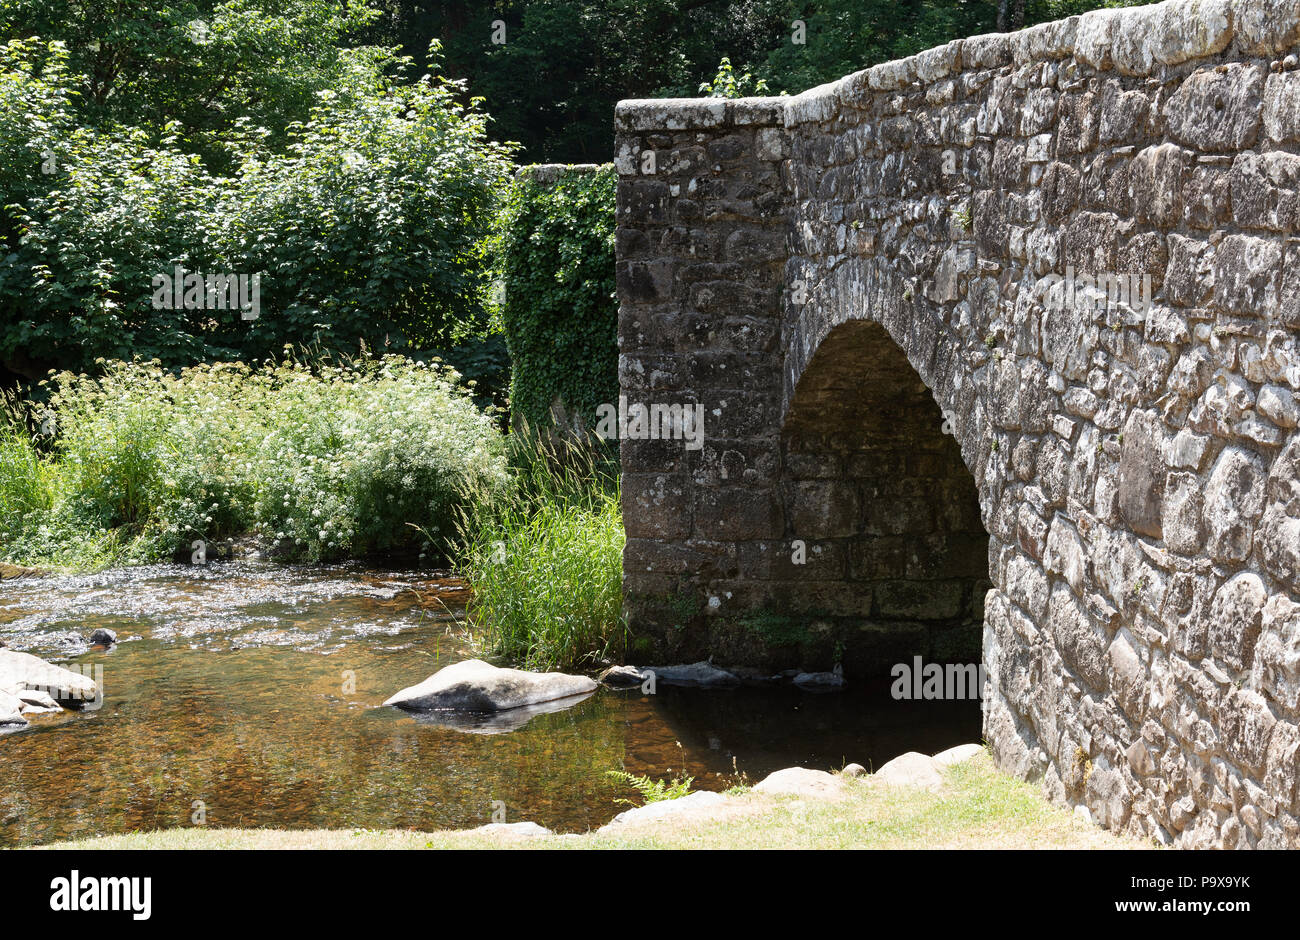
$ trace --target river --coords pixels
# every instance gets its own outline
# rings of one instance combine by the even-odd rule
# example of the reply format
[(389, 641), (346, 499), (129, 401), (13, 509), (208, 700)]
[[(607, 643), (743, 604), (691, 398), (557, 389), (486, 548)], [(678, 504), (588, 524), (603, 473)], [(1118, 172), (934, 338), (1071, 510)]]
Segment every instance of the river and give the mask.
[[(381, 704), (392, 693), (476, 652), (464, 625), (465, 583), (444, 573), (372, 570), (357, 566), (289, 567), (253, 561), (118, 569), (96, 574), (6, 581), (0, 584), (0, 640), (53, 662), (102, 669), (104, 700), (98, 709), (34, 716), (30, 728), (0, 737), (0, 845), (14, 846), (180, 826), (427, 830), (472, 827), (497, 819), (534, 821), (558, 831), (583, 832), (606, 823), (636, 795), (605, 772), (618, 769), (658, 778), (683, 772), (695, 777), (695, 788), (721, 790), (791, 764), (832, 770), (852, 761), (873, 767), (909, 749), (929, 752), (979, 739), (979, 702), (893, 702), (886, 683), (854, 683), (843, 693), (817, 694), (782, 685), (707, 691), (659, 686), (655, 695), (603, 689), (569, 709), (535, 716), (515, 731), (484, 734), (427, 722)], [(117, 632), (119, 644), (107, 649), (89, 646), (87, 639), (98, 626)]]

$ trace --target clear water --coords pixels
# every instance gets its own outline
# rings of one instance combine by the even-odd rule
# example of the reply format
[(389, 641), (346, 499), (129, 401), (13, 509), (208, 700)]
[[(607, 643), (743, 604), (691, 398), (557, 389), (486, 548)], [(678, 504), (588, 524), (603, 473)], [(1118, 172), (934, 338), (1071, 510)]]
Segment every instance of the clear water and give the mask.
[[(70, 838), (202, 824), (215, 827), (446, 829), (483, 825), (503, 803), (507, 821), (532, 820), (559, 831), (581, 832), (605, 824), (633, 794), (605, 774), (614, 768), (661, 778), (685, 770), (701, 789), (720, 789), (792, 764), (830, 769), (855, 761), (871, 767), (911, 749), (929, 752), (980, 738), (978, 702), (893, 702), (886, 683), (856, 684), (848, 692), (822, 695), (769, 686), (719, 691), (659, 687), (657, 695), (602, 689), (573, 707), (532, 717), (507, 733), (478, 733), (422, 720), (380, 704), (393, 692), (422, 680), (443, 665), (475, 654), (460, 620), (468, 591), (456, 578), (345, 567), (289, 567), (239, 562), (198, 567), (166, 565), (71, 577), (9, 581), (0, 585), (0, 636), (12, 647), (55, 662), (103, 666), (104, 702), (98, 710), (34, 716), (30, 728), (0, 737), (0, 845), (41, 844)], [(114, 629), (120, 642), (109, 650), (89, 647), (87, 639), (97, 626)]]

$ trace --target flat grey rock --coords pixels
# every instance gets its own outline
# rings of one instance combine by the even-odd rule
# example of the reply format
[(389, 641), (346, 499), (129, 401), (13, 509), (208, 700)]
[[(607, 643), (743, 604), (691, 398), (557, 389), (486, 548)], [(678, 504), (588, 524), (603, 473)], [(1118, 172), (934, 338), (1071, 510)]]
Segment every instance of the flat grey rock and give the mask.
[(672, 800), (662, 800), (624, 811), (616, 816), (604, 829), (656, 821), (675, 816), (719, 807), (727, 802), (727, 798), (722, 794), (710, 791), (700, 791)]
[(552, 831), (532, 821), (522, 821), (514, 823), (493, 823), (478, 827), (470, 831), (487, 834), (500, 834), (528, 838), (540, 837), (553, 835)]
[(701, 661), (696, 663), (675, 666), (651, 667), (641, 671), (653, 673), (657, 682), (674, 686), (713, 688), (738, 686), (741, 680), (737, 676), (706, 661)]
[(26, 690), (42, 690), (59, 703), (82, 703), (96, 700), (100, 694), (95, 682), (91, 677), (46, 662), (34, 656), (5, 648), (0, 650), (0, 690), (5, 690), (13, 694)]
[(568, 675), (561, 673), (537, 673), (497, 667), (476, 658), (449, 665), (417, 685), (401, 690), (383, 704), (413, 711), (450, 710), (474, 712), (493, 712), (504, 711), (589, 693), (597, 689), (597, 683), (589, 677)]

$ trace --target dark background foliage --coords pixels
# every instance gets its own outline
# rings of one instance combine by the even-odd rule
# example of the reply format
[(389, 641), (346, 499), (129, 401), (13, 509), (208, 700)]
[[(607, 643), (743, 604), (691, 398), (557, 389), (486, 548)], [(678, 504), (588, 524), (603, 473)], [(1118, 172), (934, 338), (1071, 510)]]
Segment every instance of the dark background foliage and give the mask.
[[(524, 162), (602, 162), (611, 158), (613, 105), (623, 97), (696, 96), (700, 84), (713, 78), (723, 57), (728, 57), (736, 70), (766, 81), (770, 94), (796, 93), (869, 66), (924, 50), (955, 38), (1046, 21), (1103, 6), (1126, 5), (1134, 0), (823, 0), (495, 0), (377, 0), (383, 15), (366, 29), (372, 41), (400, 45), (406, 54), (419, 57), (435, 37), (443, 43), (449, 75), (466, 79), (474, 94), (484, 96), (497, 139), (522, 142)], [(806, 23), (806, 43), (793, 44), (792, 22)], [(493, 43), (493, 21), (506, 23), (505, 43)]]

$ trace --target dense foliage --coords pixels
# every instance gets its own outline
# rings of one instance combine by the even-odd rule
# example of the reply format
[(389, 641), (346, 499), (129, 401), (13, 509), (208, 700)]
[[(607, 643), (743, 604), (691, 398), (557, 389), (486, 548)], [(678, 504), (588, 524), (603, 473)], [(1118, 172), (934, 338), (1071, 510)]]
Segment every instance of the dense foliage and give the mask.
[(266, 552), (283, 559), (330, 560), (364, 555), (431, 556), (444, 554), (468, 494), (492, 494), (506, 482), (502, 440), (492, 422), (456, 387), (456, 374), (394, 356), (312, 369), (293, 362), (255, 370), (241, 364), (202, 365), (171, 374), (152, 364), (109, 364), (98, 378), (66, 373), (55, 377), (49, 406), (31, 414), (12, 409), (0, 430), (0, 557), (13, 561), (71, 567), (191, 556), (192, 542), (202, 540), (214, 554), (224, 540), (253, 532)]
[[(214, 360), (261, 360), (289, 343), (329, 351), (442, 349), (487, 330), (487, 259), (483, 252), (499, 192), (509, 175), (509, 149), (486, 139), (487, 116), (463, 100), (462, 87), (431, 74), (405, 82), (402, 62), (376, 48), (336, 49), (315, 59), (307, 42), (295, 80), (273, 87), (270, 64), (253, 76), (238, 68), (208, 103), (222, 115), (205, 123), (168, 97), (184, 90), (165, 81), (169, 53), (122, 37), (150, 31), (126, 14), (88, 28), (72, 11), (62, 28), (82, 44), (15, 37), (0, 47), (0, 238), (0, 360), (11, 373), (34, 380), (50, 368), (88, 371), (98, 357), (157, 359), (167, 368)], [(156, 278), (175, 275), (259, 276), (256, 317), (201, 301), (187, 305), (159, 302)], [(194, 10), (160, 4), (142, 13), (173, 43), (188, 43), (199, 61), (217, 40), (176, 28)], [(213, 20), (239, 62), (247, 30), (269, 29), (248, 9), (224, 3)], [(117, 94), (96, 91), (95, 58), (104, 48), (84, 35), (116, 36), (130, 53), (108, 71), (121, 86)], [(0, 35), (37, 7), (18, 0), (0, 0)], [(337, 6), (322, 0), (285, 2), (303, 16)], [(156, 55), (157, 82), (131, 56)], [(309, 28), (300, 18), (271, 30)], [(296, 58), (280, 56), (277, 68), (293, 70)], [(266, 95), (284, 95), (276, 109), (266, 104)], [(321, 30), (337, 39), (338, 25)]]
[(548, 422), (552, 403), (558, 398), (569, 415), (580, 415), (588, 427), (593, 426), (596, 406), (617, 400), (617, 306), (614, 279), (615, 173), (612, 164), (593, 172), (568, 172), (552, 183), (542, 183), (525, 174), (514, 182), (503, 207), (497, 251), (505, 293), (500, 313), (514, 369), (511, 390), (512, 412), (537, 427)]
[(179, 139), (185, 150), (201, 154), (210, 166), (223, 167), (237, 158), (229, 148), (267, 134), (277, 147), (285, 143), (290, 125), (306, 120), (320, 90), (336, 87), (350, 69), (346, 47), (379, 13), (361, 0), (146, 0), (0, 0), (0, 43), (36, 37), (65, 46), (79, 124), (102, 129), (133, 127), (157, 133), (170, 123), (180, 127)]

